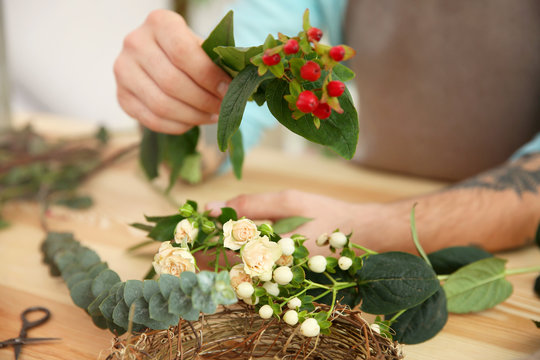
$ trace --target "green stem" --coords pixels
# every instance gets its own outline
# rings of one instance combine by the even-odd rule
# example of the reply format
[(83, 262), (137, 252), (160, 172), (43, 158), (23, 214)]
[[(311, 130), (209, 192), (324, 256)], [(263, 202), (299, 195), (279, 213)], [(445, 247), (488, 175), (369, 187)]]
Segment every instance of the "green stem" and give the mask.
[(411, 225), (411, 231), (414, 243), (417, 249), (420, 254), (428, 264), (431, 268), (432, 266), (426, 254), (419, 241), (417, 234), (415, 222), (415, 211), (416, 203), (415, 203), (412, 208), (410, 219)]
[(405, 312), (408, 310), (406, 309), (404, 309), (402, 310), (397, 313), (389, 320), (390, 324), (391, 324), (400, 316)]
[(528, 273), (536, 272), (540, 272), (540, 266), (533, 266), (535, 267), (530, 267), (514, 269), (509, 269), (505, 272), (507, 276), (523, 274)]
[(333, 290), (327, 290), (321, 294), (313, 299), (313, 301), (315, 301), (325, 296)]
[(359, 249), (363, 251), (367, 254), (372, 255), (376, 255), (379, 253), (375, 251), (374, 251), (364, 247), (364, 246), (359, 245), (354, 243), (350, 243), (350, 246), (354, 248)]

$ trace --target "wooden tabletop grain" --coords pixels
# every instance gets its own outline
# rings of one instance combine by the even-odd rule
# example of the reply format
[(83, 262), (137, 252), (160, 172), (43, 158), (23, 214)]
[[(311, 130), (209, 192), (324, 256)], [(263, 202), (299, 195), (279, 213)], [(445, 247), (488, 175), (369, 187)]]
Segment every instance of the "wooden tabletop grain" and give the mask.
[[(325, 158), (316, 154), (284, 155), (276, 150), (259, 148), (249, 153), (245, 163), (243, 181), (238, 181), (229, 173), (211, 178), (197, 187), (178, 183), (168, 199), (159, 191), (166, 183), (165, 176), (152, 186), (144, 179), (134, 156), (122, 160), (85, 183), (81, 190), (94, 198), (96, 204), (88, 210), (78, 211), (54, 207), (48, 219), (52, 230), (73, 232), (78, 240), (95, 250), (123, 280), (140, 279), (148, 269), (155, 249), (151, 247), (133, 254), (126, 254), (126, 248), (144, 239), (143, 233), (128, 227), (129, 223), (143, 220), (143, 215), (170, 214), (177, 210), (176, 204), (191, 198), (202, 204), (214, 200), (223, 200), (239, 194), (295, 188), (331, 196), (349, 201), (391, 201), (435, 190), (445, 185), (440, 183), (367, 170), (340, 160)], [(0, 340), (17, 336), (21, 324), (20, 313), (29, 306), (45, 306), (52, 311), (51, 321), (30, 331), (29, 337), (61, 337), (61, 342), (24, 346), (20, 359), (88, 359), (105, 358), (111, 345), (112, 336), (109, 332), (95, 327), (87, 314), (73, 304), (66, 286), (61, 279), (51, 277), (41, 258), (39, 247), (45, 235), (40, 226), (38, 205), (26, 202), (6, 205), (2, 212), (12, 225), (7, 229), (0, 231)], [(530, 319), (540, 320), (540, 299), (534, 295), (532, 288), (536, 274), (526, 274), (508, 278), (514, 286), (514, 293), (508, 300), (492, 309), (475, 314), (451, 315), (443, 331), (434, 338), (422, 344), (403, 347), (407, 359), (488, 359), (495, 360), (524, 359), (540, 350), (540, 332)], [(509, 268), (539, 265), (540, 251), (533, 247), (497, 255), (509, 260)], [(65, 131), (62, 120), (48, 116), (33, 116), (39, 127), (55, 132)], [(137, 141), (136, 133), (114, 137), (116, 145)], [(0, 359), (13, 359), (13, 348), (0, 349)]]

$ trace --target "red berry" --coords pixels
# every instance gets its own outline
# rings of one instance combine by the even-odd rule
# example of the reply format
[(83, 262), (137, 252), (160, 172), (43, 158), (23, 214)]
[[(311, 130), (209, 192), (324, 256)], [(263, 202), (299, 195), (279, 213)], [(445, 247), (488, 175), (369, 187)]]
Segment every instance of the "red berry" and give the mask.
[(323, 33), (320, 29), (315, 27), (311, 27), (307, 32), (308, 40), (311, 42), (316, 42), (320, 41), (323, 35)]
[(279, 53), (278, 53), (271, 55), (265, 53), (262, 57), (263, 63), (269, 66), (270, 66), (278, 64), (281, 60)]
[(315, 81), (319, 79), (321, 75), (321, 69), (319, 65), (315, 62), (313, 61), (308, 61), (301, 67), (300, 71), (300, 74), (303, 79), (310, 81)]
[(310, 113), (314, 111), (317, 107), (319, 103), (319, 101), (316, 95), (312, 92), (308, 90), (305, 90), (299, 94), (298, 98), (296, 102), (296, 105), (299, 110), (305, 113)]
[(344, 47), (339, 45), (332, 47), (329, 51), (329, 56), (334, 60), (338, 62), (342, 60), (344, 60), (343, 59), (345, 55), (345, 49), (343, 48)]
[(326, 103), (319, 103), (319, 104), (315, 110), (313, 111), (313, 115), (314, 115), (320, 119), (324, 119), (328, 118), (331, 114), (331, 110), (330, 106)]
[(330, 81), (327, 85), (327, 92), (329, 96), (334, 97), (338, 97), (342, 95), (345, 89), (345, 87), (344, 83), (340, 81), (334, 80), (335, 81)]
[(299, 49), (299, 45), (297, 41), (294, 39), (289, 39), (285, 44), (283, 48), (284, 53), (289, 55), (297, 53)]

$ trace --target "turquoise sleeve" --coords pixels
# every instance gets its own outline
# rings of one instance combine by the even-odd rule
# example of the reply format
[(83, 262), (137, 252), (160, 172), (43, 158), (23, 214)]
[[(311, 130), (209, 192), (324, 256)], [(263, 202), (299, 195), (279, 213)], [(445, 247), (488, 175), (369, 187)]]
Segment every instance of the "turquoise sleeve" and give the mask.
[(538, 133), (532, 140), (523, 146), (519, 149), (512, 155), (511, 160), (516, 160), (520, 158), (521, 157), (534, 153), (540, 153), (540, 133)]

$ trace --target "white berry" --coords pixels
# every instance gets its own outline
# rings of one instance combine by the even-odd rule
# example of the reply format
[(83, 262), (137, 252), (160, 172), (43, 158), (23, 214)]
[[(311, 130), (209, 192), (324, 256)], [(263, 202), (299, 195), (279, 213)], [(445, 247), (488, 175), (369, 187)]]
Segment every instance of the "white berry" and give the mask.
[(347, 239), (346, 235), (341, 232), (335, 232), (331, 234), (329, 238), (329, 242), (331, 246), (337, 249), (342, 248), (346, 245), (347, 241)]
[(338, 261), (338, 265), (341, 270), (347, 270), (352, 266), (353, 262), (353, 260), (352, 259), (348, 257), (343, 256), (341, 257), (340, 257)]
[(291, 255), (294, 253), (295, 249), (294, 241), (290, 238), (283, 238), (278, 241), (278, 242), (284, 255)]
[(288, 324), (292, 326), (296, 325), (298, 322), (298, 313), (294, 310), (288, 310), (283, 316), (283, 320)]
[(242, 298), (246, 298), (251, 297), (254, 291), (254, 289), (251, 283), (247, 282), (243, 282), (238, 285), (238, 286), (236, 290), (238, 297)]
[(278, 284), (281, 285), (285, 285), (290, 283), (293, 278), (293, 274), (291, 270), (288, 266), (280, 266), (274, 270), (273, 277), (274, 281)]
[(317, 336), (320, 332), (320, 327), (317, 322), (314, 318), (307, 318), (301, 325), (300, 332), (301, 330), (302, 335), (306, 336), (307, 337), (312, 337)]
[(327, 244), (329, 237), (327, 233), (322, 233), (316, 240), (316, 244), (319, 246), (325, 246)]
[(373, 323), (375, 324), (371, 324), (370, 326), (373, 331), (379, 334), (380, 334), (380, 328), (379, 324)]
[(263, 284), (263, 288), (267, 291), (267, 293), (273, 296), (278, 296), (279, 294), (279, 289), (278, 284), (268, 281)]
[(293, 310), (299, 308), (302, 304), (301, 300), (299, 298), (295, 297), (294, 296), (287, 304), (288, 308)]
[(270, 281), (272, 278), (272, 273), (271, 271), (266, 273), (265, 273), (258, 276), (258, 278), (262, 281)]
[(259, 302), (259, 297), (255, 297), (255, 298), (254, 302), (251, 297), (247, 297), (249, 298), (242, 298), (242, 299), (246, 304), (251, 305), (257, 305)]
[(267, 319), (271, 318), (273, 314), (273, 310), (271, 306), (269, 305), (263, 305), (259, 310), (259, 314), (261, 318), (266, 319)]
[(308, 260), (308, 266), (310, 270), (316, 273), (323, 273), (326, 269), (327, 262), (325, 257), (321, 255), (315, 255)]

